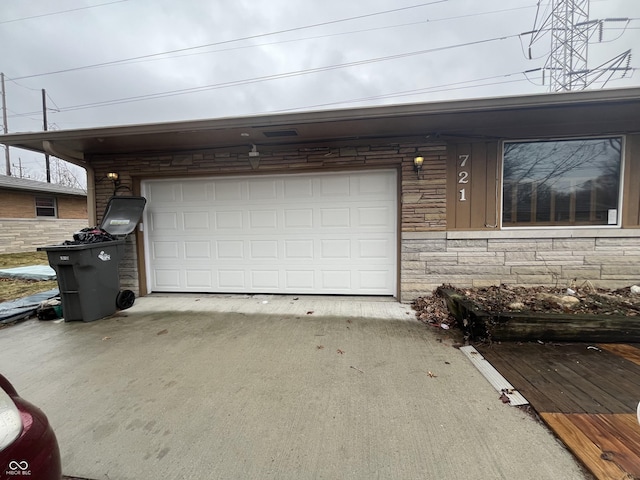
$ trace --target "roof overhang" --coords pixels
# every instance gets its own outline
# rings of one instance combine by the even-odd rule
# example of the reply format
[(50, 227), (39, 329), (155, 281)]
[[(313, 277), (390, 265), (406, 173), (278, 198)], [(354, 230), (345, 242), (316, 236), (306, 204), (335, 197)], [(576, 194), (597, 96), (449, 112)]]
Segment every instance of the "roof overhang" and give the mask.
[(387, 142), (393, 139), (404, 138), (518, 139), (640, 133), (640, 88), (617, 89), (493, 98), (322, 111), (223, 118), (190, 121), (0, 135), (0, 143), (37, 152), (57, 150), (65, 153), (66, 157), (89, 161), (95, 156), (177, 152), (205, 149), (220, 149), (233, 150), (255, 144), (262, 150), (287, 146), (324, 146)]

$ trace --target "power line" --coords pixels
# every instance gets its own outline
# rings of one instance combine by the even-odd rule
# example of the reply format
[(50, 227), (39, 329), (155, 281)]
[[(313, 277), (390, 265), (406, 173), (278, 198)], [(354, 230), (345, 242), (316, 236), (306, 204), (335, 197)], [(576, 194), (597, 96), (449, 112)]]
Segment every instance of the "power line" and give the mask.
[[(201, 86), (129, 97), (89, 103), (60, 108), (58, 112), (65, 112), (97, 107), (108, 106), (159, 98), (169, 97), (211, 90), (244, 85), (322, 72), (380, 62), (393, 60), (443, 51), (488, 43), (496, 41), (500, 41), (520, 36), (515, 34), (450, 45), (417, 51), (338, 64), (270, 75)], [(32, 115), (38, 112), (29, 112), (13, 116), (25, 116)]]
[(433, 5), (450, 1), (448, 0), (436, 0), (431, 2), (405, 7), (340, 19), (286, 29), (265, 33), (247, 36), (229, 40), (172, 50), (106, 62), (42, 73), (23, 76), (14, 78), (14, 80), (19, 80), (68, 72), (117, 64), (134, 60), (139, 60), (192, 50), (259, 38), (312, 28), (329, 25), (391, 13)]
[[(453, 16), (399, 24), (355, 30), (351, 30), (343, 32), (301, 37), (294, 39), (284, 40), (219, 49), (202, 52), (166, 56), (161, 58), (153, 58), (130, 61), (126, 59), (116, 65), (127, 65), (144, 62), (164, 60), (191, 56), (225, 52), (246, 49), (290, 43), (347, 35), (377, 31), (410, 26), (421, 25), (464, 18), (473, 17), (533, 8), (532, 6), (524, 6), (469, 14)], [(87, 69), (100, 67), (87, 66)], [(7, 78), (8, 82), (14, 80)]]
[(129, 0), (117, 0), (111, 2), (100, 4), (83, 7), (49, 13), (45, 14), (37, 15), (15, 19), (10, 20), (0, 21), (0, 24), (4, 24), (33, 19), (51, 16), (93, 8), (105, 6), (128, 1)]

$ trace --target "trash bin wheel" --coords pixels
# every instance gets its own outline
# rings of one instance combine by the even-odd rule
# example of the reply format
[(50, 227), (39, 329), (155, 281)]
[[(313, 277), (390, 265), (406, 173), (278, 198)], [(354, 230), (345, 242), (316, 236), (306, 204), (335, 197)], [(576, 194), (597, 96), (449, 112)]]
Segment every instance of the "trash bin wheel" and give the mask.
[(116, 305), (118, 309), (123, 310), (130, 308), (134, 303), (135, 299), (135, 295), (133, 291), (129, 290), (124, 290), (119, 292), (116, 298)]

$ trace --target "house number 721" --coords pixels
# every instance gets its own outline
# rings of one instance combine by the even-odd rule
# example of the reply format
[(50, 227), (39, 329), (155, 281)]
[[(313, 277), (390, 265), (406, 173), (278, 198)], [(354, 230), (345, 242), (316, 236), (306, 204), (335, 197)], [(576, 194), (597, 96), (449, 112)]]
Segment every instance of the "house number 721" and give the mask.
[[(469, 171), (465, 170), (461, 170), (458, 174), (458, 184), (468, 184), (470, 175)], [(460, 167), (465, 168), (467, 164), (470, 159), (470, 155), (466, 154), (459, 155)], [(459, 190), (459, 201), (466, 201), (466, 187)]]

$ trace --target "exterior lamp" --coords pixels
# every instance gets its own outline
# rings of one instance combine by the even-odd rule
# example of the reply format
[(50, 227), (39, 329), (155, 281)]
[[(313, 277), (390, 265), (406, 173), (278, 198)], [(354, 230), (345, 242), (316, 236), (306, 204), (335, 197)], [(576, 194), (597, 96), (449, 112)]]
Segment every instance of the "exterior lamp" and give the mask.
[(424, 158), (421, 156), (416, 156), (413, 161), (414, 166), (414, 170), (417, 174), (417, 178), (420, 178), (420, 172), (422, 169), (424, 161)]
[(113, 195), (115, 195), (118, 189), (120, 184), (119, 175), (117, 172), (109, 172), (106, 174), (106, 178), (112, 181), (113, 183), (114, 190)]

